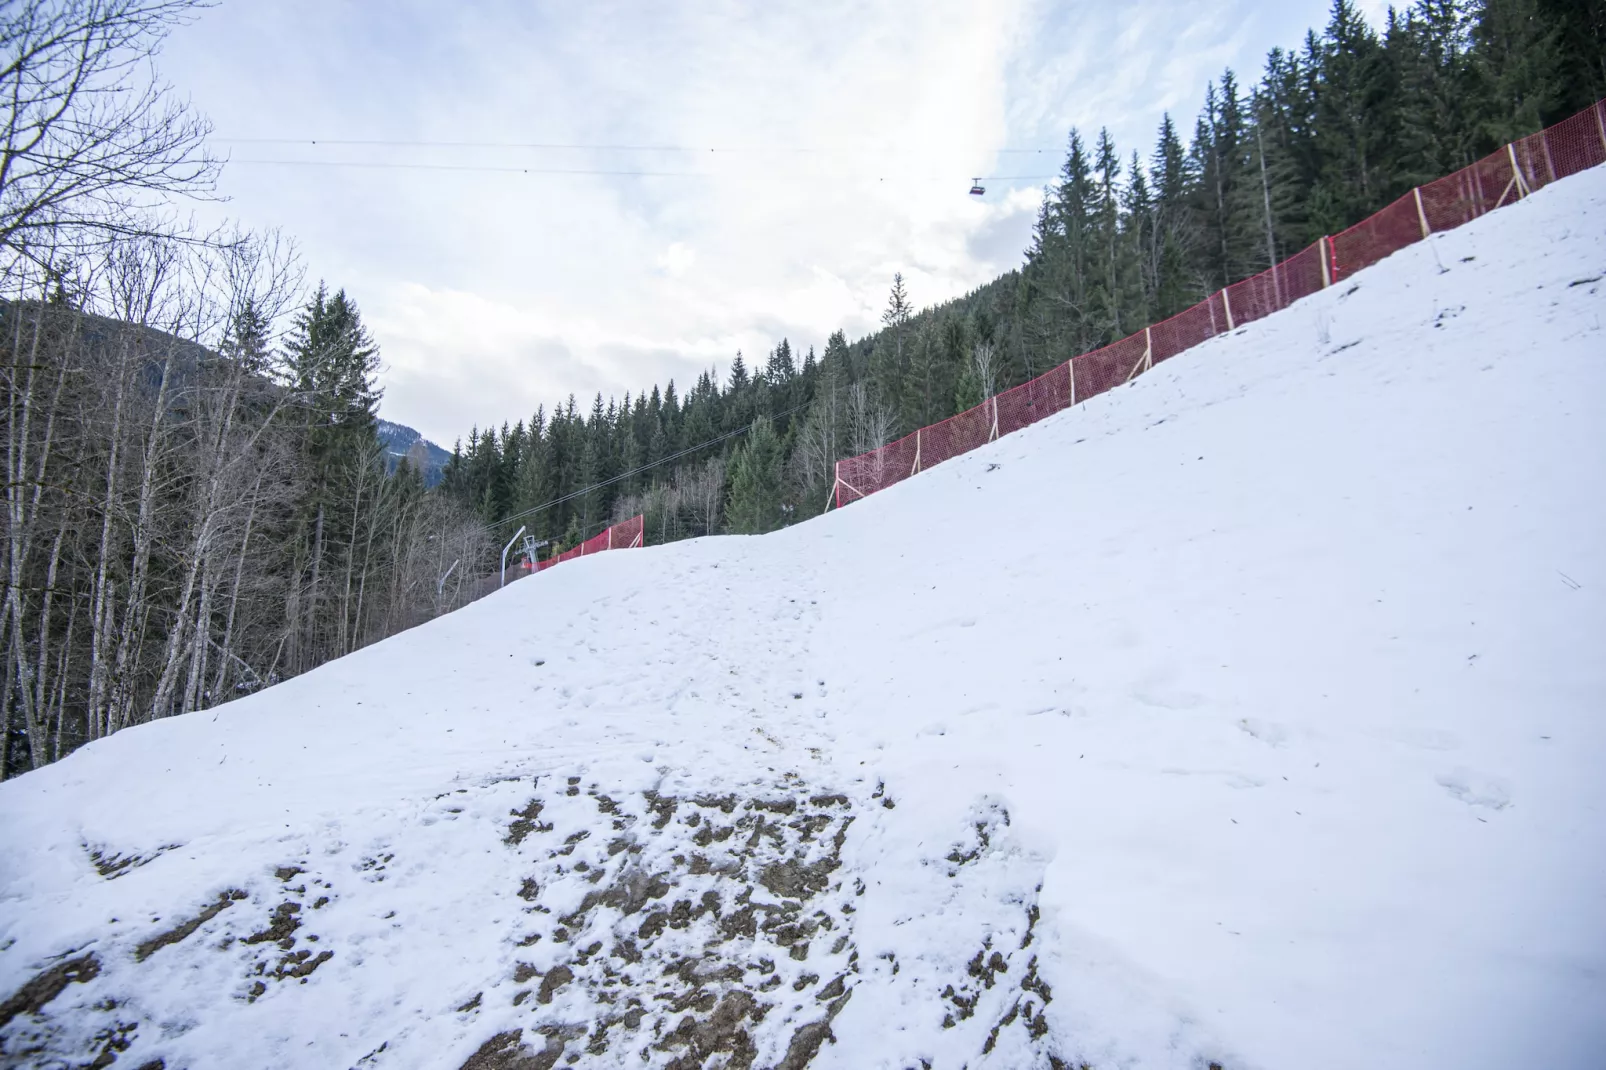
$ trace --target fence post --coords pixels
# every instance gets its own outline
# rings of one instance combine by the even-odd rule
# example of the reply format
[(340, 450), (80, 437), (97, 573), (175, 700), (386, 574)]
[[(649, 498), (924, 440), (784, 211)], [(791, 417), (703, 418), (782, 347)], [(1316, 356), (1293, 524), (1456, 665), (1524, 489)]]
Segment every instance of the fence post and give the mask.
[(1606, 113), (1606, 102), (1597, 102), (1594, 110), (1597, 121), (1597, 127), (1601, 137), (1603, 150), (1606, 150), (1606, 118), (1603, 118), (1603, 113)]
[(1145, 349), (1144, 360), (1145, 370), (1152, 370), (1152, 335), (1149, 327), (1145, 327)]
[(1324, 289), (1332, 286), (1332, 275), (1329, 257), (1331, 246), (1331, 236), (1323, 236), (1319, 241), (1318, 245), (1322, 270), (1322, 284)]
[(921, 439), (922, 429), (917, 429), (916, 436), (916, 441), (917, 445), (916, 454), (911, 471), (911, 476), (918, 473), (921, 468)]
[[(998, 407), (996, 393), (991, 399), (992, 405), (992, 414), (991, 427), (989, 441), (995, 441), (999, 437), (998, 420)], [(1074, 406), (1074, 375), (1072, 381), (1072, 403)]]
[(1422, 236), (1425, 241), (1431, 234), (1431, 229), (1425, 215), (1425, 211), (1420, 193), (1420, 187), (1414, 187), (1413, 193), (1421, 227)]
[(1222, 298), (1229, 332), (1235, 329), (1234, 319), (1230, 305), (1230, 300), (1227, 287), (1225, 287), (1220, 291)]
[(611, 524), (607, 530), (608, 539), (607, 550), (613, 550), (613, 527)]
[(1124, 382), (1129, 383), (1139, 374), (1152, 368), (1151, 354), (1152, 352), (1150, 330), (1146, 326), (1144, 330), (1145, 340), (1145, 351), (1141, 358), (1136, 362)]
[(1514, 143), (1508, 143), (1507, 147), (1509, 160), (1513, 169), (1513, 181), (1516, 187), (1519, 200), (1531, 192), (1525, 179), (1514, 149)]

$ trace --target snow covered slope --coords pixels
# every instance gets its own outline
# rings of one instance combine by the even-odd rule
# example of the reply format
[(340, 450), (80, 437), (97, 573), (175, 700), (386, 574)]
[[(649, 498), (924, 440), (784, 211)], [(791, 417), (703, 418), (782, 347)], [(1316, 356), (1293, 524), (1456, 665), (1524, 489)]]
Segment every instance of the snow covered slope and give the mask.
[(583, 559), (222, 710), (132, 729), (0, 788), (0, 1034), (6, 1064), (210, 1067), (541, 1068), (554, 1066), (959, 1067), (1599, 1067), (1606, 1045), (1606, 466), (1606, 170), (1596, 170), (1395, 257), (1340, 287), (1163, 365), (1127, 386), (818, 521), (770, 537), (714, 539)]

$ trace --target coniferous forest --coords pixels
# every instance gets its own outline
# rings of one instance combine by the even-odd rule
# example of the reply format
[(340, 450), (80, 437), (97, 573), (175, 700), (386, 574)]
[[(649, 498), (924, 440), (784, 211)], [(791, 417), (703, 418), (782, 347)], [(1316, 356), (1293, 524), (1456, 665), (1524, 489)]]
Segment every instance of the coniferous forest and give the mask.
[(1153, 324), (1371, 214), (1412, 188), (1469, 164), (1502, 144), (1565, 118), (1606, 95), (1606, 4), (1599, 0), (1418, 0), (1373, 28), (1348, 0), (1335, 0), (1327, 25), (1291, 47), (1274, 49), (1253, 83), (1229, 69), (1205, 89), (1203, 107), (1189, 131), (1177, 116), (1159, 116), (1153, 145), (1117, 146), (1106, 131), (1071, 130), (1059, 177), (1048, 187), (1023, 266), (956, 300), (919, 311), (901, 276), (892, 280), (880, 332), (851, 342), (838, 330), (818, 349), (781, 339), (761, 360), (736, 354), (722, 382), (708, 371), (691, 384), (664, 383), (618, 398), (567, 401), (509, 426), (473, 430), (454, 450), (441, 489), (507, 535), (520, 523), (562, 549), (618, 520), (643, 512), (649, 543), (723, 532), (762, 533), (818, 514), (827, 507), (834, 463), (963, 410), (1075, 356)]
[(649, 543), (722, 532), (763, 533), (823, 511), (835, 462), (962, 410), (1072, 357), (1151, 324), (1361, 218), (1409, 190), (1606, 96), (1606, 4), (1599, 0), (1423, 0), (1372, 28), (1341, 0), (1324, 28), (1269, 56), (1256, 82), (1223, 71), (1190, 129), (1160, 117), (1153, 146), (1116, 146), (1106, 132), (1071, 131), (1059, 177), (1047, 190), (1023, 266), (956, 300), (925, 309), (895, 276), (878, 333), (851, 342), (840, 329), (817, 346), (780, 339), (761, 360), (735, 355), (727, 375), (540, 409), (526, 421), (468, 434), (432, 489), (413, 465), (386, 457), (377, 432), (379, 351), (347, 292), (308, 280), (291, 244), (280, 235), (197, 229), (173, 204), (212, 191), (220, 164), (205, 148), (210, 128), (141, 66), (197, 0), (18, 0), (0, 18), (11, 62), (0, 74), (8, 123), (0, 139), (0, 343), (4, 348), (6, 516), (0, 638), (0, 777), (36, 767), (125, 726), (221, 704), (456, 607), (495, 584), (496, 553), (520, 523), (561, 551), (618, 519), (644, 512)]

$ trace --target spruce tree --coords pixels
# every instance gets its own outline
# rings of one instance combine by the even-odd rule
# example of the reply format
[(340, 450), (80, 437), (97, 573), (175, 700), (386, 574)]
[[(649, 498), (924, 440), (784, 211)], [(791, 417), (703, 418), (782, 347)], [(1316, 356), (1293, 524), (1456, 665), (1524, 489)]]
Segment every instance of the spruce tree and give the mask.
[(270, 324), (254, 302), (246, 300), (231, 318), (222, 348), (222, 354), (255, 376), (267, 377), (272, 371)]
[(909, 357), (906, 351), (906, 337), (913, 310), (901, 273), (895, 273), (887, 304), (881, 318), (885, 329), (877, 339), (872, 356), (872, 375), (880, 395), (896, 403), (903, 395)]
[(297, 583), (289, 602), (287, 661), (291, 672), (300, 671), (323, 645), (319, 639), (333, 627), (324, 608), (330, 596), (329, 568), (354, 551), (360, 490), (367, 477), (364, 467), (378, 462), (377, 409), (382, 392), (374, 381), (379, 362), (378, 350), (362, 323), (356, 306), (342, 290), (331, 296), (323, 282), (295, 319), (286, 345), (287, 377), (300, 406), (300, 444), (308, 479), (297, 509), (297, 531), (293, 548)]
[(1512, 141), (1541, 129), (1547, 117), (1556, 118), (1557, 105), (1565, 94), (1560, 78), (1562, 63), (1560, 24), (1541, 17), (1540, 0), (1484, 0), (1472, 31), (1478, 47), (1478, 67), (1484, 95), (1482, 131), (1494, 145)]
[(1394, 55), (1399, 75), (1399, 94), (1395, 102), (1399, 134), (1397, 160), (1402, 183), (1421, 185), (1475, 161), (1484, 143), (1477, 114), (1478, 89), (1477, 72), (1472, 62), (1474, 21), (1468, 0), (1420, 0), (1404, 19), (1391, 26), (1386, 46)]
[(1167, 114), (1163, 118), (1150, 168), (1153, 187), (1154, 234), (1149, 264), (1154, 295), (1153, 317), (1161, 321), (1190, 306), (1197, 298), (1188, 263), (1194, 245), (1193, 236), (1194, 228), (1188, 202), (1191, 177), (1186, 153), (1171, 117)]
[(774, 530), (782, 525), (784, 445), (768, 417), (759, 417), (751, 426), (742, 445), (735, 451), (731, 466), (729, 502), (727, 506), (727, 522), (732, 533), (759, 534)]
[(1334, 0), (1332, 15), (1320, 46), (1320, 75), (1316, 97), (1316, 141), (1321, 170), (1312, 197), (1312, 221), (1325, 233), (1335, 233), (1358, 221), (1409, 188), (1389, 173), (1388, 155), (1396, 137), (1389, 109), (1392, 88), (1389, 68), (1377, 37), (1350, 0)]
[(1606, 97), (1606, 3), (1601, 0), (1539, 0), (1538, 13), (1542, 22), (1554, 30), (1556, 47), (1554, 72), (1560, 89), (1548, 113), (1541, 116), (1545, 124), (1555, 123)]

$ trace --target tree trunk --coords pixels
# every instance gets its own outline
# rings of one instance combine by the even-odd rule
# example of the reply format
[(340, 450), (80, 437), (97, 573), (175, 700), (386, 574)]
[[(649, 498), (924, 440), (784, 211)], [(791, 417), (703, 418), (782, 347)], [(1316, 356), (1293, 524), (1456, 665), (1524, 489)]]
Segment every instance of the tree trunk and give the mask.
[(154, 531), (157, 465), (163, 439), (163, 422), (171, 373), (171, 358), (164, 358), (149, 434), (143, 456), (143, 467), (136, 524), (133, 531), (133, 555), (122, 627), (112, 671), (112, 696), (109, 731), (114, 732), (133, 723), (134, 709), (133, 677), (149, 610), (146, 599), (150, 559), (156, 535)]

